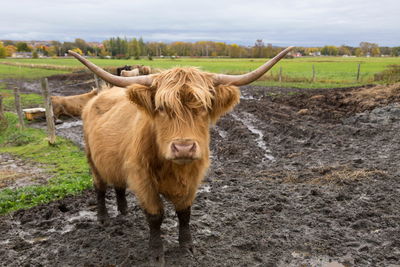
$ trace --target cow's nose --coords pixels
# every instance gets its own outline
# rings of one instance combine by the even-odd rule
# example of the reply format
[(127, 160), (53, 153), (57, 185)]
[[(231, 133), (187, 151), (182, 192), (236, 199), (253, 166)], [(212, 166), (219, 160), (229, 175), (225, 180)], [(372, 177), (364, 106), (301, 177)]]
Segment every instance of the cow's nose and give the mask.
[(176, 157), (192, 157), (196, 150), (196, 143), (193, 141), (176, 141), (171, 144), (171, 148)]

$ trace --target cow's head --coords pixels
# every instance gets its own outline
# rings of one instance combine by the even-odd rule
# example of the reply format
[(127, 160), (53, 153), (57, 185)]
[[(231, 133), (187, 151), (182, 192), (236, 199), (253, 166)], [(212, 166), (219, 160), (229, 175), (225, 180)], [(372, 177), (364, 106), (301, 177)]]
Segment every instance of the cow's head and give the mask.
[(61, 114), (62, 114), (64, 109), (59, 96), (51, 96), (51, 100), (53, 112), (53, 116), (58, 119)]
[(199, 159), (208, 154), (209, 134), (209, 125), (214, 122), (222, 115), (231, 109), (239, 102), (240, 92), (236, 86), (213, 85), (213, 74), (203, 72), (195, 68), (175, 68), (163, 72), (154, 76), (151, 86), (135, 84), (127, 87), (127, 92), (128, 98), (147, 114), (153, 122), (158, 148), (162, 157), (168, 160), (173, 160), (178, 163), (184, 163)]
[(289, 52), (293, 48), (289, 47), (257, 69), (249, 73), (241, 75), (230, 75), (207, 73), (194, 68), (175, 68), (160, 73), (147, 76), (121, 77), (110, 74), (74, 52), (69, 52), (104, 80), (114, 85), (127, 88), (127, 96), (134, 103), (151, 119), (156, 135), (156, 142), (161, 157), (181, 164), (191, 162), (208, 154), (209, 138), (209, 125), (216, 122), (220, 116), (229, 111), (239, 102), (240, 94), (238, 86), (251, 83), (260, 77)]

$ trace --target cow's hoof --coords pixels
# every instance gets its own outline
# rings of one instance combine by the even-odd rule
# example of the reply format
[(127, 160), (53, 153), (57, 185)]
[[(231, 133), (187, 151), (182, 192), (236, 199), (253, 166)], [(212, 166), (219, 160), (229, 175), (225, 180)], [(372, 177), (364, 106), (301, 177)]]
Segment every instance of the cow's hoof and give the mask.
[(150, 258), (150, 266), (159, 267), (164, 267), (165, 265), (165, 261), (164, 254), (159, 254), (161, 255), (151, 255)]
[(119, 214), (124, 216), (127, 215), (128, 211), (127, 213), (127, 208), (123, 208), (119, 210)]
[(109, 214), (98, 214), (97, 217), (98, 222), (103, 226), (105, 226), (109, 225), (110, 221), (110, 219), (108, 215)]
[(191, 256), (194, 256), (196, 251), (195, 250), (195, 249), (192, 243), (187, 243), (185, 244), (181, 244), (180, 246), (180, 250), (181, 248), (182, 252), (187, 254)]

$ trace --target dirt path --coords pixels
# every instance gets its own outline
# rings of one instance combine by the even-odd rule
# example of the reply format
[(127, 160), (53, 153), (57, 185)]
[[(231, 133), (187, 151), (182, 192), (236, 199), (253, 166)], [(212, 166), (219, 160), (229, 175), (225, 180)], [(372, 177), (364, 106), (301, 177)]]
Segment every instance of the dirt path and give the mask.
[[(314, 91), (307, 93), (303, 90), (297, 90), (295, 95), (289, 89), (273, 89), (274, 96), (265, 93), (266, 88), (249, 86), (242, 88), (244, 97), (234, 112), (224, 117), (212, 130), (211, 146), (213, 163), (193, 207), (192, 228), (196, 250), (195, 258), (180, 254), (177, 238), (177, 219), (171, 207), (167, 206), (165, 220), (162, 226), (167, 266), (400, 266), (400, 173), (398, 165), (400, 161), (400, 107), (396, 88), (387, 89), (386, 98), (379, 98), (383, 94), (369, 89)], [(125, 218), (117, 216), (115, 199), (110, 191), (106, 201), (113, 217), (108, 227), (99, 226), (95, 218), (95, 195), (90, 189), (80, 195), (0, 217), (0, 265), (9, 266), (139, 266), (147, 266), (147, 226), (144, 217), (133, 195), (128, 195), (129, 213)], [(79, 142), (80, 125), (74, 125), (75, 141)], [(68, 133), (70, 128), (66, 127), (58, 131)], [(357, 97), (367, 92), (363, 98)]]

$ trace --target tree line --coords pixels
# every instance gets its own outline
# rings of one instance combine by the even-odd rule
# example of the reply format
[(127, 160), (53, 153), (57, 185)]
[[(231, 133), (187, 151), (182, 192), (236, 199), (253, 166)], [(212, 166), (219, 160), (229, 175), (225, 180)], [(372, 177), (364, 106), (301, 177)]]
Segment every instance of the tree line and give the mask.
[[(159, 42), (146, 42), (141, 38), (129, 38), (112, 37), (100, 43), (96, 42), (86, 42), (85, 40), (78, 38), (73, 42), (61, 42), (57, 41), (41, 42), (26, 42), (6, 40), (0, 42), (0, 57), (6, 57), (11, 55), (16, 52), (32, 52), (34, 58), (40, 54), (48, 57), (65, 56), (68, 50), (73, 50), (84, 55), (105, 58), (119, 58), (121, 59), (147, 57), (161, 57), (165, 56), (174, 57), (220, 57), (243, 58), (269, 58), (274, 56), (284, 48), (275, 46), (269, 43), (266, 44), (260, 39), (255, 42), (253, 46), (246, 46), (235, 44), (228, 44), (224, 42), (205, 41), (191, 42), (178, 41), (169, 43)], [(341, 56), (400, 56), (400, 46), (396, 47), (379, 46), (377, 43), (361, 42), (358, 47), (346, 46), (347, 45), (337, 46), (328, 45), (323, 47), (296, 47), (291, 56), (308, 56), (312, 55)]]

